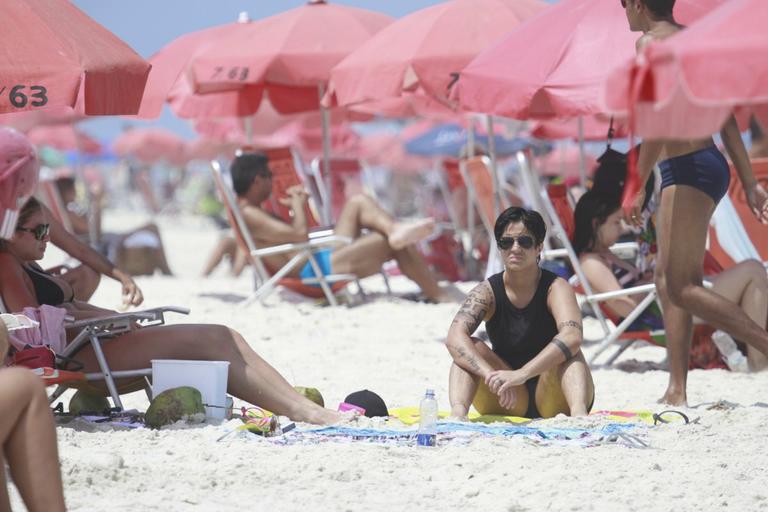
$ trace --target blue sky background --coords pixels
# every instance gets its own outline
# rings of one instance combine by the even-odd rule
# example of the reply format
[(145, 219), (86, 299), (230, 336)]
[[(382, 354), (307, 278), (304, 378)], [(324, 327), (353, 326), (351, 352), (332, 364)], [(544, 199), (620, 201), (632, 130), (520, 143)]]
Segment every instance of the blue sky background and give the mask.
[[(125, 0), (72, 0), (75, 5), (126, 42), (141, 56), (148, 58), (174, 39), (184, 34), (213, 26), (236, 21), (240, 11), (247, 11), (252, 20), (262, 18), (303, 5), (305, 0)], [(125, 124), (155, 124), (171, 129), (186, 138), (193, 138), (194, 134), (186, 121), (176, 118), (166, 106), (162, 116), (152, 123), (137, 123), (119, 118), (110, 118), (89, 120), (82, 126), (97, 138), (110, 140), (117, 136)], [(336, 3), (379, 11), (394, 17), (400, 17), (425, 7), (441, 3), (441, 0), (341, 0)], [(552, 3), (557, 0), (546, 0)]]

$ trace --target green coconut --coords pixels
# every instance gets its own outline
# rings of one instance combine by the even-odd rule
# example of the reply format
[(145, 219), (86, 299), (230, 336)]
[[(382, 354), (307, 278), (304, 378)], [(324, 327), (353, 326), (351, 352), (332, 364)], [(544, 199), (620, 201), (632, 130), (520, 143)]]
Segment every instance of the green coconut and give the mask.
[(320, 406), (324, 408), (324, 400), (322, 395), (318, 389), (310, 387), (294, 386), (294, 388), (297, 392), (310, 400)]
[(70, 400), (68, 408), (70, 414), (77, 415), (83, 412), (93, 412), (100, 413), (110, 408), (110, 404), (106, 397), (96, 394), (81, 390), (78, 390)]
[(203, 404), (201, 393), (193, 387), (184, 386), (163, 391), (153, 399), (144, 417), (146, 425), (152, 428), (157, 428), (183, 420), (189, 423), (203, 422), (205, 418), (205, 408)]

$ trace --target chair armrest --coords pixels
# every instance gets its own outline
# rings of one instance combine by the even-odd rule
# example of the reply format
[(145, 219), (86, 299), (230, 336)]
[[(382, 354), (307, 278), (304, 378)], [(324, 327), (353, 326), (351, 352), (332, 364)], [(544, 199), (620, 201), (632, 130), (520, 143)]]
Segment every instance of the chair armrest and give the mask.
[(614, 298), (626, 296), (635, 294), (656, 292), (656, 285), (651, 283), (649, 284), (641, 285), (629, 288), (607, 292), (600, 293), (587, 296), (588, 301), (601, 302)]
[(251, 252), (252, 255), (260, 257), (270, 255), (306, 250), (310, 250), (314, 248), (338, 245), (347, 245), (351, 243), (352, 239), (348, 237), (333, 235), (310, 239), (305, 242), (282, 244), (255, 250)]
[(95, 328), (121, 326), (129, 325), (139, 321), (143, 326), (154, 325), (159, 325), (164, 323), (164, 313), (169, 312), (173, 312), (183, 314), (189, 314), (190, 310), (186, 308), (174, 306), (165, 306), (141, 311), (118, 313), (101, 317), (79, 320), (65, 324), (65, 328), (85, 328), (90, 327)]

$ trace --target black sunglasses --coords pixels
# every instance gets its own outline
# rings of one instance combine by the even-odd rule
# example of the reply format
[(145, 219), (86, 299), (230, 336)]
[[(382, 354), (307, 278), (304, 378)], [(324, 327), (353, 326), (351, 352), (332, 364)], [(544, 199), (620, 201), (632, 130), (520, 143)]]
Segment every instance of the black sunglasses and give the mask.
[(512, 248), (516, 241), (520, 248), (524, 249), (528, 249), (532, 248), (535, 244), (534, 238), (528, 235), (522, 235), (517, 237), (511, 236), (507, 237), (503, 237), (497, 241), (497, 245), (500, 250), (508, 250)]
[(15, 231), (29, 232), (33, 234), (36, 240), (40, 241), (44, 239), (49, 234), (50, 230), (50, 224), (39, 224), (33, 228), (29, 228), (17, 227)]

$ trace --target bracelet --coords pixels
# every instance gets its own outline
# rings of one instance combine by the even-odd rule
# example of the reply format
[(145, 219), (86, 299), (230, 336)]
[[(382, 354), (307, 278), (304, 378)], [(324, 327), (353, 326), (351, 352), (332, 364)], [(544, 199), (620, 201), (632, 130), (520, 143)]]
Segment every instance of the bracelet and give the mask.
[(566, 362), (574, 358), (574, 356), (568, 346), (562, 341), (555, 337), (551, 342), (561, 350), (565, 357)]

